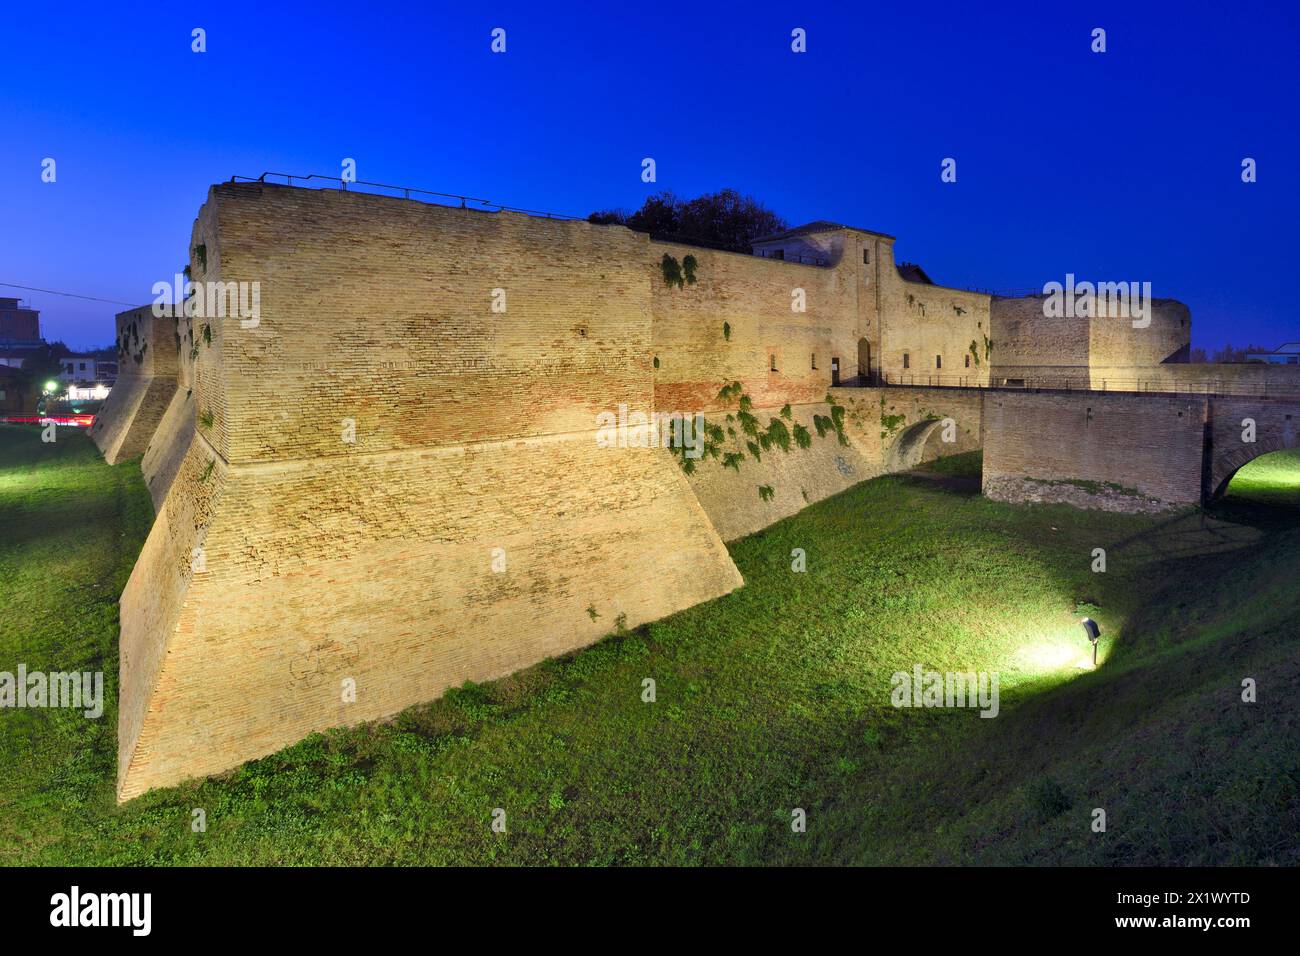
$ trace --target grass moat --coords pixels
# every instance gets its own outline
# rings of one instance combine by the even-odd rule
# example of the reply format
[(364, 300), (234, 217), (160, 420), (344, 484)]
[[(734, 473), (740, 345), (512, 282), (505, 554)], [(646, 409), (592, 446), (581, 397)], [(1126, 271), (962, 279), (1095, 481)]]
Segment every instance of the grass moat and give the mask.
[[(66, 428), (47, 446), (36, 427), (0, 426), (0, 671), (103, 671), (107, 701), (99, 720), (65, 709), (0, 709), (0, 863), (13, 865), (248, 864), (1300, 864), (1300, 657), (1294, 623), (1300, 616), (1300, 456), (1277, 452), (1244, 467), (1216, 507), (1155, 517), (1084, 512), (1065, 506), (999, 504), (978, 496), (979, 454), (942, 460), (920, 473), (869, 480), (729, 547), (747, 585), (730, 595), (490, 684), (465, 687), (378, 724), (320, 734), (220, 777), (153, 792), (120, 807), (115, 804), (118, 598), (154, 517), (137, 460), (107, 467), (82, 432)], [(971, 709), (892, 707), (891, 675), (923, 669), (998, 673), (1001, 706), (992, 720)], [(1078, 622), (1085, 613), (1102, 626), (1097, 669)], [(494, 808), (506, 810), (506, 833), (491, 829)], [(656, 702), (642, 702), (645, 677), (656, 681)], [(806, 552), (807, 571), (792, 571), (792, 550)], [(1106, 833), (1093, 832), (1094, 809), (1106, 810)], [(1256, 681), (1257, 702), (1242, 702), (1245, 679)], [(806, 832), (792, 832), (793, 810), (806, 812)], [(1094, 548), (1105, 548), (1106, 571), (1093, 572)], [(207, 831), (194, 833), (195, 809), (202, 809)]]

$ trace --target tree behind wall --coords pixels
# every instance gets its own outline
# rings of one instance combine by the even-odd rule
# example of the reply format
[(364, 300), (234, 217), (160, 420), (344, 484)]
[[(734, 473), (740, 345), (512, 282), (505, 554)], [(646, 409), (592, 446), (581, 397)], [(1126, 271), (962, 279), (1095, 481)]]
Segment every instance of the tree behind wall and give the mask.
[(595, 211), (587, 218), (591, 222), (601, 224), (617, 223), (658, 238), (749, 254), (751, 241), (757, 237), (788, 228), (785, 220), (750, 196), (745, 196), (732, 189), (725, 189), (685, 201), (667, 191), (648, 197), (640, 209), (630, 214), (622, 210)]

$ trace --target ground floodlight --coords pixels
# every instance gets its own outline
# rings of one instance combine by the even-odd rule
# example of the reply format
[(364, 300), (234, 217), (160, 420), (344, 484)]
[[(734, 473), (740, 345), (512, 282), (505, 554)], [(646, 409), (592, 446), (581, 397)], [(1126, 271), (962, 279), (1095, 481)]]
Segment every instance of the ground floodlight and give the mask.
[(1093, 665), (1096, 666), (1097, 662), (1097, 648), (1100, 637), (1100, 629), (1096, 622), (1088, 617), (1086, 617), (1080, 620), (1085, 633), (1093, 648)]
[(58, 387), (58, 382), (54, 380), (49, 380), (45, 385), (45, 391), (51, 393), (57, 392)]

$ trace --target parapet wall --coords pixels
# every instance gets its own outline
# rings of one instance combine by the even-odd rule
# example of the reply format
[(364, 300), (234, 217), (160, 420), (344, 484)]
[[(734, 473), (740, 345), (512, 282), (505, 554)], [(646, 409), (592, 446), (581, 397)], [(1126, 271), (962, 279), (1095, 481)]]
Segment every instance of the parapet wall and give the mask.
[[(208, 270), (195, 269), (195, 280), (261, 284), (261, 319), (255, 327), (233, 316), (211, 321), (212, 342), (200, 348), (196, 394), (200, 410), (215, 415), (209, 436), (219, 455), (233, 463), (265, 462), (590, 431), (596, 415), (621, 403), (648, 410), (652, 407), (650, 303), (644, 237), (625, 229), (444, 207), (382, 196), (255, 184), (215, 186), (196, 226), (193, 244), (206, 246)], [(355, 443), (340, 441), (344, 418), (355, 421)]]
[(1171, 396), (1133, 396), (1093, 393), (1021, 392), (988, 392), (984, 404), (983, 494), (1004, 501), (1060, 502), (1114, 511), (1158, 511), (1198, 503), (1201, 499), (1204, 434), (1208, 411), (1206, 399)]

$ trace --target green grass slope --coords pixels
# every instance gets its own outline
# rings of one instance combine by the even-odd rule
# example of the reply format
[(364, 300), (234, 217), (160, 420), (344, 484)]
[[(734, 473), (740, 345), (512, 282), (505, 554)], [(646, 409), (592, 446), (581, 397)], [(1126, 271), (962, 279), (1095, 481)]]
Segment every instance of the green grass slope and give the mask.
[[(323, 734), (218, 778), (151, 793), (120, 808), (113, 801), (116, 701), (97, 722), (66, 711), (0, 710), (0, 862), (11, 864), (235, 864), (1154, 863), (1300, 863), (1300, 707), (1293, 692), (1300, 665), (1293, 625), (1300, 601), (1300, 526), (1291, 517), (1235, 495), (1218, 510), (1155, 518), (1087, 513), (1061, 506), (1015, 507), (983, 500), (968, 461), (866, 482), (730, 547), (747, 585), (733, 594), (489, 685), (465, 687), (385, 723)], [(116, 689), (116, 599), (152, 518), (137, 463), (106, 467), (82, 435), (60, 431), (57, 447), (41, 446), (35, 429), (0, 428), (0, 670), (100, 668)], [(965, 709), (896, 709), (890, 705), (891, 674), (919, 663), (928, 669), (998, 672), (1002, 707), (994, 720)], [(1099, 669), (1079, 666), (1090, 655), (1077, 620), (1086, 612), (1104, 628)], [(1258, 703), (1241, 702), (1241, 681), (1257, 680)], [(807, 812), (807, 832), (791, 832), (793, 809)], [(1107, 832), (1091, 831), (1094, 808), (1106, 810)], [(1107, 571), (1092, 572), (1093, 549), (1106, 549)], [(495, 808), (505, 810), (506, 833), (490, 828)], [(791, 570), (795, 548), (806, 553), (807, 572)], [(644, 679), (655, 680), (656, 700), (643, 702)], [(206, 832), (192, 830), (195, 809), (205, 812)]]

